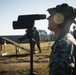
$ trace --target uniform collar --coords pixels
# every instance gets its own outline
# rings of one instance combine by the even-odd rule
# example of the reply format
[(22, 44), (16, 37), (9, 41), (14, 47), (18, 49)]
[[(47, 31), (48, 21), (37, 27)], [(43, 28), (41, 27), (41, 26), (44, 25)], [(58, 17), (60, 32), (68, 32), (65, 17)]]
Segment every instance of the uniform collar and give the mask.
[(57, 37), (56, 41), (57, 41), (64, 37), (68, 32), (64, 32), (62, 33)]
[(65, 35), (69, 32), (63, 32), (62, 34), (61, 32), (61, 36), (60, 34), (57, 39), (56, 39), (54, 44), (53, 44), (51, 48), (52, 48), (52, 51), (54, 46), (60, 39), (61, 39), (65, 36), (67, 36)]

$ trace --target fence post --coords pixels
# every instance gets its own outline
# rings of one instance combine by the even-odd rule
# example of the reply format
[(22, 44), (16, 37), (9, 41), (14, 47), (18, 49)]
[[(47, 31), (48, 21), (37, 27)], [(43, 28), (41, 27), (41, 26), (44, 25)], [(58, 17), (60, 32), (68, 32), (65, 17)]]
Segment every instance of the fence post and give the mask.
[(7, 53), (6, 46), (6, 41), (4, 39), (4, 53)]
[(2, 44), (0, 44), (0, 56), (2, 56)]

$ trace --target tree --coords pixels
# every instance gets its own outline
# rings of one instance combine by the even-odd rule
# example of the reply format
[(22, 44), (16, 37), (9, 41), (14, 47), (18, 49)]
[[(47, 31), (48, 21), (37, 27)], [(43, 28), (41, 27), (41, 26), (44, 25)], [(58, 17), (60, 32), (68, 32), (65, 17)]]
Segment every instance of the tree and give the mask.
[(47, 35), (47, 31), (45, 30), (39, 30), (40, 38), (42, 42), (46, 37)]
[(40, 39), (41, 41), (45, 41), (54, 40), (56, 39), (54, 32), (50, 32), (48, 35), (46, 30), (37, 30), (39, 31)]

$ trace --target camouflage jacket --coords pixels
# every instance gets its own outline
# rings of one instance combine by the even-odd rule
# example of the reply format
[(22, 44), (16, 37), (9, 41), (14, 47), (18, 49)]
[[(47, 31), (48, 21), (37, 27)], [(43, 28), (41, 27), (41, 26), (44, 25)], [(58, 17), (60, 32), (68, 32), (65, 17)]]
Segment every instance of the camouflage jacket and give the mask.
[[(74, 49), (74, 45), (76, 45), (76, 41), (73, 36), (69, 33), (64, 33), (60, 35), (56, 40), (54, 44), (51, 48), (52, 48), (52, 51), (50, 55), (50, 61), (49, 66), (52, 70), (56, 71), (58, 69), (66, 70), (67, 68), (67, 67), (71, 66), (69, 67), (74, 67), (75, 63), (74, 54), (73, 55)], [(69, 65), (71, 64), (74, 66)]]
[(36, 29), (34, 32), (34, 34), (33, 38), (38, 42), (40, 39), (39, 33)]

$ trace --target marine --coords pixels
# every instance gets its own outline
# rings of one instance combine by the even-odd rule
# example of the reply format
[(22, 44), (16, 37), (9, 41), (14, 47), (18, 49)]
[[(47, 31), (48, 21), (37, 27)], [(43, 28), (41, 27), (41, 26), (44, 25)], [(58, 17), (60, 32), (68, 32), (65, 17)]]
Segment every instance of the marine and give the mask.
[(51, 50), (49, 65), (49, 75), (76, 75), (76, 73), (74, 73), (76, 67), (75, 66), (75, 51), (74, 47), (76, 46), (76, 40), (73, 36), (69, 31), (70, 31), (70, 27), (72, 24), (72, 23), (76, 24), (75, 20), (76, 14), (76, 9), (71, 6), (70, 6), (66, 3), (62, 3), (64, 4), (57, 5), (56, 7), (50, 8), (47, 10), (49, 12), (50, 16), (47, 18), (48, 22), (48, 28), (49, 30), (54, 32), (56, 37), (56, 38), (55, 42), (51, 48), (52, 52)]

